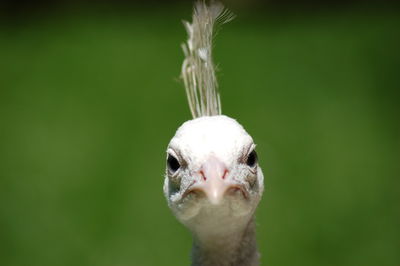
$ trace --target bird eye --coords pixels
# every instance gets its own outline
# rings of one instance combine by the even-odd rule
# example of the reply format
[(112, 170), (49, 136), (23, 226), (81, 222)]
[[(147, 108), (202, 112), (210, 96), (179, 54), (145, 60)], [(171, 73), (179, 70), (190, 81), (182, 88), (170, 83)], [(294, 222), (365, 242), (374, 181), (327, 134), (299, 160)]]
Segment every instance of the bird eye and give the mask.
[(167, 166), (169, 170), (173, 173), (174, 173), (180, 168), (180, 164), (178, 160), (173, 155), (169, 154), (168, 155), (167, 162)]
[(246, 162), (247, 165), (251, 167), (254, 167), (256, 165), (258, 157), (256, 152), (254, 149), (248, 156)]

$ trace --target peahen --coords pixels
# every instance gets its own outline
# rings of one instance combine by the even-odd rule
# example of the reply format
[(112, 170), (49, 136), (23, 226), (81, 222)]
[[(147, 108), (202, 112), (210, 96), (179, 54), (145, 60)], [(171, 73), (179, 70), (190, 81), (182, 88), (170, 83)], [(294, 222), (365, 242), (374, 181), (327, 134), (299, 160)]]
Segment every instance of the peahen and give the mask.
[(195, 3), (192, 23), (184, 22), (189, 37), (187, 43), (182, 45), (185, 57), (182, 69), (182, 75), (193, 119), (181, 125), (167, 147), (167, 163), (164, 187), (164, 192), (169, 206), (177, 219), (189, 229), (193, 236), (192, 265), (211, 266), (249, 266), (259, 265), (259, 255), (256, 244), (254, 214), (263, 192), (263, 175), (258, 160), (253, 139), (237, 121), (221, 114), (221, 106), (212, 58), (212, 46), (213, 34), (217, 27), (233, 19), (234, 15), (217, 2), (206, 4), (203, 0)]

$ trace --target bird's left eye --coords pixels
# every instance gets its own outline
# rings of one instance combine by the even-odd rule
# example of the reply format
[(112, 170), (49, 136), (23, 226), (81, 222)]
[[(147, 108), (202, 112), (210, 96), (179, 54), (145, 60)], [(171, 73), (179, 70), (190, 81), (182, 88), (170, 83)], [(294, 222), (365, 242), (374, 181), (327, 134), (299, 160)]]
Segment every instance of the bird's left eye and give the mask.
[(167, 166), (171, 173), (175, 173), (180, 167), (180, 164), (177, 158), (176, 159), (173, 155), (169, 154), (168, 155), (167, 162)]
[(253, 150), (248, 156), (246, 162), (246, 163), (248, 166), (253, 167), (256, 165), (258, 158), (257, 154), (255, 150)]

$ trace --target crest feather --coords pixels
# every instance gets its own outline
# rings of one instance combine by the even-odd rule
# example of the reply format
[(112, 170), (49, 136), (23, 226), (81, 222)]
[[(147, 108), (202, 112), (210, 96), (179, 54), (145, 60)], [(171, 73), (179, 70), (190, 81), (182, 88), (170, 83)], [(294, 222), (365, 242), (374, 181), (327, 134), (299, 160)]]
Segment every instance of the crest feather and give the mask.
[(212, 41), (217, 27), (232, 20), (235, 16), (219, 2), (211, 1), (208, 6), (204, 0), (195, 3), (193, 14), (192, 23), (185, 21), (183, 23), (186, 29), (188, 36), (187, 42), (182, 44), (182, 48), (184, 52), (185, 58), (183, 63), (181, 76), (183, 80), (190, 108), (193, 118), (204, 116), (212, 116), (221, 114), (221, 107), (220, 98), (218, 90), (218, 85), (215, 73), (215, 67), (212, 58)]

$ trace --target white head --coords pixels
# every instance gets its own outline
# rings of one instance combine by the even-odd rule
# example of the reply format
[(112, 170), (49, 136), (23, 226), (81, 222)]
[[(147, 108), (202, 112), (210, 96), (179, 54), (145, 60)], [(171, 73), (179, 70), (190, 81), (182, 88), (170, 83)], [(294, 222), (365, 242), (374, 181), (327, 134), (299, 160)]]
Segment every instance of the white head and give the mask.
[(233, 19), (233, 14), (226, 10), (221, 3), (213, 1), (208, 6), (204, 1), (200, 1), (195, 4), (192, 23), (184, 22), (188, 35), (187, 43), (183, 45), (185, 59), (182, 68), (182, 76), (185, 86), (190, 108), (194, 119), (184, 123), (178, 130), (168, 145), (166, 175), (164, 185), (164, 192), (169, 205), (176, 217), (192, 231), (197, 239), (203, 242), (208, 240), (223, 239), (228, 235), (239, 234), (246, 228), (252, 218), (263, 191), (263, 175), (257, 161), (257, 155), (255, 151), (255, 145), (251, 137), (237, 121), (221, 114), (221, 106), (211, 53), (214, 28)]
[(251, 137), (237, 121), (226, 116), (221, 115), (217, 116), (201, 117), (184, 123), (178, 130), (168, 145), (166, 175), (164, 185), (164, 192), (170, 207), (177, 218), (198, 236), (202, 236), (228, 233), (246, 225), (252, 217), (263, 192), (263, 174), (257, 162), (257, 155), (255, 151), (255, 145)]

